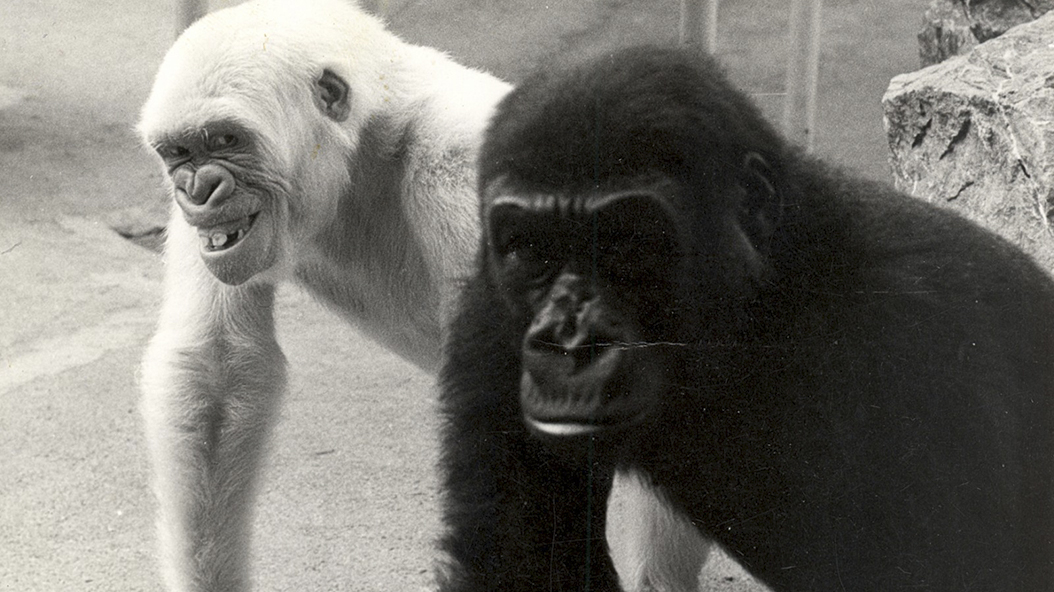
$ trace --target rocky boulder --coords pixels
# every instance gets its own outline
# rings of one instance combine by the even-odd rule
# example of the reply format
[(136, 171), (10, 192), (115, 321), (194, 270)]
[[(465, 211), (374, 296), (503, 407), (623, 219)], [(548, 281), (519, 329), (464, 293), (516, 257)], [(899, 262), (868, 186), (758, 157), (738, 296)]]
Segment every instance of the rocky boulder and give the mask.
[(1054, 12), (979, 45), (965, 55), (893, 79), (883, 99), (892, 174), (897, 187), (918, 197), (958, 210), (1021, 246), (1054, 272), (1054, 65)]
[(1013, 27), (1033, 20), (1054, 8), (1054, 0), (932, 0), (924, 16), (924, 27), (918, 35), (921, 66), (933, 65), (953, 56), (963, 54), (979, 44), (999, 36)]

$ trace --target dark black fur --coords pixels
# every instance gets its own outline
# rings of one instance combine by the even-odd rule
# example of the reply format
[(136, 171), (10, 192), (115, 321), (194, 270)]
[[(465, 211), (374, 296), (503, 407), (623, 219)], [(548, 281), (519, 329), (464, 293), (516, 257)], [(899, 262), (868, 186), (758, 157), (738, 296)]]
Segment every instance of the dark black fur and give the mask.
[[(661, 349), (667, 383), (655, 410), (643, 424), (593, 439), (542, 442), (525, 427), (520, 405), (521, 345), (529, 319), (514, 313), (492, 275), (485, 236), (477, 273), (466, 288), (449, 340), (442, 378), (448, 567), (443, 591), (617, 590), (616, 578), (603, 546), (604, 505), (614, 466), (635, 466), (647, 472), (706, 534), (720, 541), (743, 566), (778, 592), (930, 590), (1052, 592), (1054, 581), (1054, 288), (1045, 274), (1011, 245), (959, 217), (876, 184), (845, 176), (788, 147), (706, 57), (658, 49), (632, 49), (576, 67), (533, 76), (503, 102), (483, 145), (480, 184), (485, 199), (495, 178), (524, 193), (589, 195), (658, 178), (672, 179), (679, 190), (668, 200), (686, 231), (678, 252), (663, 258), (673, 286), (642, 321), (645, 339)], [(718, 221), (737, 215), (748, 242), (737, 242)], [(743, 166), (751, 154), (761, 155), (762, 172)]]

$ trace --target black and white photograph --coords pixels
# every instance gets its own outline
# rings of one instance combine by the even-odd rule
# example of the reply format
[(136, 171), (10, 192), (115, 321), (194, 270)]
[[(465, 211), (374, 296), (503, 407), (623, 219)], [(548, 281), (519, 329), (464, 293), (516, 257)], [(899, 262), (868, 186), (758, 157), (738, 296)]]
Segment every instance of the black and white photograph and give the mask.
[(1054, 592), (1054, 0), (5, 0), (0, 9), (0, 493), (0, 592)]

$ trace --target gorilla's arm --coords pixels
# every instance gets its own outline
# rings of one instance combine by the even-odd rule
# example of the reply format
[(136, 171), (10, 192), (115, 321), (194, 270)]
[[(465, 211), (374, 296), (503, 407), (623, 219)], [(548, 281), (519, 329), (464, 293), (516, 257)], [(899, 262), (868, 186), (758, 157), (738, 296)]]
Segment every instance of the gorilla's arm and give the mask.
[(450, 559), (441, 576), (441, 589), (447, 592), (535, 592), (543, 582), (546, 591), (588, 590), (609, 592), (621, 590), (604, 540), (607, 499), (611, 486), (611, 472), (587, 453), (563, 459), (531, 438), (515, 406), (519, 382), (518, 365), (492, 362), (516, 357), (503, 334), (511, 324), (477, 311), (496, 311), (500, 305), (480, 290), (469, 287), (465, 294), (464, 314), (455, 319), (452, 333), (459, 337), (447, 345), (448, 371), (440, 377), (444, 387), (445, 428), (442, 434), (444, 475), (444, 509), (449, 527), (442, 544)]
[(142, 365), (143, 413), (160, 509), (158, 521), (164, 577), (171, 590), (241, 590), (247, 588), (247, 559), (253, 492), (263, 451), (286, 380), (285, 359), (276, 342), (273, 316), (274, 286), (267, 284), (223, 285), (208, 272), (197, 253), (197, 235), (176, 210), (169, 225), (166, 249), (165, 297), (157, 332), (151, 341)]

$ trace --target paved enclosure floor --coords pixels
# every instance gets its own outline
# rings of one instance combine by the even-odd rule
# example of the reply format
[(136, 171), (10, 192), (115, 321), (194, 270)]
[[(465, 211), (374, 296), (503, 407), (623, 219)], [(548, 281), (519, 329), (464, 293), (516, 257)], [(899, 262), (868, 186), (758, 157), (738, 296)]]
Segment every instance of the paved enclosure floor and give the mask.
[[(0, 16), (0, 451), (0, 592), (160, 590), (154, 559), (153, 503), (137, 406), (136, 366), (157, 314), (161, 272), (159, 255), (120, 238), (111, 228), (138, 229), (162, 221), (167, 206), (155, 163), (138, 144), (132, 129), (156, 68), (173, 36), (174, 9), (167, 2), (34, 0), (4, 0)], [(437, 528), (433, 397), (430, 378), (355, 334), (292, 288), (279, 298), (280, 333), (291, 367), (291, 387), (272, 448), (257, 515), (254, 568), (259, 591), (402, 591), (430, 589)], [(676, 38), (678, 0), (500, 1), (492, 0), (383, 1), (393, 29), (409, 40), (439, 47), (461, 60), (514, 81), (547, 56)], [(917, 68), (915, 37), (926, 0), (830, 0), (826, 1), (817, 150), (875, 179), (887, 176), (880, 98), (890, 76)], [(779, 114), (786, 3), (781, 0), (725, 0), (722, 4), (719, 54), (740, 86), (756, 95), (767, 114)], [(715, 590), (757, 589), (728, 559), (718, 555), (707, 577)]]

